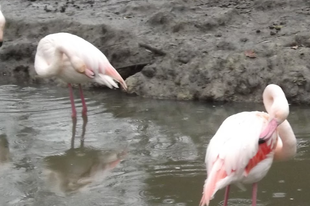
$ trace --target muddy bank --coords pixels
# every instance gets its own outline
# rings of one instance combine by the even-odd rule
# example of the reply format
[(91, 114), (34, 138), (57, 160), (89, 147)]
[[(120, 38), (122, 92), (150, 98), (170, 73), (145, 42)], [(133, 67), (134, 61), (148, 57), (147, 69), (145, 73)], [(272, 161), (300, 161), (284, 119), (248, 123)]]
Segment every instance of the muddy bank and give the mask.
[(33, 62), (36, 45), (40, 38), (50, 33), (64, 31), (76, 34), (86, 39), (98, 47), (108, 58), (126, 80), (129, 88), (128, 92), (146, 97), (188, 100), (242, 101), (260, 101), (262, 92), (265, 86), (270, 83), (280, 84), (291, 102), (306, 103), (310, 102), (310, 86), (309, 55), (310, 39), (309, 26), (310, 4), (305, 0), (260, 0), (184, 1), (176, 0), (167, 2), (163, 0), (128, 1), (110, 0), (71, 1), (33, 0), (29, 1), (15, 0), (1, 2), (3, 12), (7, 19), (4, 44), (0, 51), (1, 81), (13, 82), (42, 83), (47, 82), (37, 78), (33, 70)]

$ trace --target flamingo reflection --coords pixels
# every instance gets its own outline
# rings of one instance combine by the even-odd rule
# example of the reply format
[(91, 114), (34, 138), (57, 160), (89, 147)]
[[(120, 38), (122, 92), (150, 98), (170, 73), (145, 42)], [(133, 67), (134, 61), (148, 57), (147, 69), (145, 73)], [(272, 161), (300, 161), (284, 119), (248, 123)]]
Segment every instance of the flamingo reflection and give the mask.
[(74, 149), (74, 144), (76, 125), (76, 121), (73, 121), (71, 148), (60, 155), (47, 156), (44, 160), (44, 173), (46, 180), (52, 191), (61, 195), (68, 195), (79, 192), (88, 188), (92, 184), (99, 183), (107, 176), (108, 172), (117, 166), (124, 157), (126, 153), (124, 150), (102, 150), (84, 146), (84, 137), (87, 123), (87, 119), (84, 118), (82, 135), (80, 145), (80, 146)]

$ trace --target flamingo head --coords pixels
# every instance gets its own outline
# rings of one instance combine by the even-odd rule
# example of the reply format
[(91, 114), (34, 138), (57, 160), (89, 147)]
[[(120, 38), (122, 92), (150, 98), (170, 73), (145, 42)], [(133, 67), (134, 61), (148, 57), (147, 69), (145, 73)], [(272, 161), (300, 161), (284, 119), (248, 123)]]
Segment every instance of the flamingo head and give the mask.
[(93, 79), (95, 76), (95, 74), (91, 69), (87, 68), (86, 64), (79, 58), (78, 57), (75, 57), (71, 58), (71, 63), (76, 72), (80, 73), (81, 74), (85, 75), (90, 78)]
[(71, 59), (71, 63), (76, 72), (81, 73), (79, 74), (84, 74), (86, 70), (86, 66), (82, 60), (80, 58), (76, 57), (72, 57)]
[(85, 74), (86, 69), (86, 65), (82, 64), (84, 65), (78, 66), (80, 67), (75, 67), (75, 69), (78, 73)]

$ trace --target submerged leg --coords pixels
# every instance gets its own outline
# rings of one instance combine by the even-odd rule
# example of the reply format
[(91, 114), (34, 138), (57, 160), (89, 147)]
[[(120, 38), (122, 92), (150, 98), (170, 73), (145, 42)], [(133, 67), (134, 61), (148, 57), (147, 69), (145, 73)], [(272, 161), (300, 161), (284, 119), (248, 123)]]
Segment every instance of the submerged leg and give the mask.
[(76, 117), (72, 117), (72, 132), (71, 145), (71, 149), (74, 149), (74, 143), (76, 131), (77, 119)]
[(81, 141), (80, 139), (81, 143), (81, 148), (85, 147), (84, 146), (84, 139), (86, 131), (86, 127), (88, 120), (88, 119), (87, 115), (83, 116), (85, 115), (82, 116), (83, 118), (82, 132)]
[(253, 183), (252, 198), (252, 206), (256, 206), (257, 196), (257, 183)]
[(82, 115), (83, 117), (87, 116), (87, 108), (84, 97), (81, 85), (79, 83), (80, 96), (82, 103), (83, 108), (82, 111)]
[(70, 83), (68, 84), (69, 90), (70, 98), (72, 110), (72, 118), (76, 118), (76, 112), (74, 100), (73, 92), (71, 84)]
[(223, 206), (227, 206), (228, 202), (229, 193), (230, 189), (230, 185), (229, 184), (226, 188), (225, 193), (224, 202)]

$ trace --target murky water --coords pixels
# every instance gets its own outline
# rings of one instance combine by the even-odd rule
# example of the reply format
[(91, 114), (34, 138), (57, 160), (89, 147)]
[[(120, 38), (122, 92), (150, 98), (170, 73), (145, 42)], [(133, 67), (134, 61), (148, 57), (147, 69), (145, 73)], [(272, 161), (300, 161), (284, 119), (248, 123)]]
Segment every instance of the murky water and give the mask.
[[(142, 99), (110, 90), (98, 91), (85, 91), (89, 111), (87, 125), (83, 129), (83, 119), (79, 115), (76, 127), (75, 141), (71, 142), (72, 126), (70, 104), (67, 88), (39, 87), (24, 87), (12, 85), (1, 85), (0, 90), (0, 138), (0, 205), (72, 206), (102, 205), (111, 206), (118, 205), (153, 206), (162, 205), (197, 206), (200, 201), (204, 179), (206, 175), (204, 163), (205, 150), (208, 142), (221, 123), (228, 115), (245, 110), (263, 110), (262, 105), (244, 104), (233, 104), (217, 105), (195, 102), (182, 102)], [(310, 106), (292, 106), (289, 119), (298, 139), (298, 154), (294, 160), (275, 163), (266, 177), (260, 182), (258, 196), (260, 206), (270, 205), (275, 206), (310, 206)], [(251, 187), (247, 186), (247, 191), (242, 191), (232, 186), (229, 205), (242, 206), (251, 204)], [(222, 205), (224, 190), (217, 193), (210, 206)], [(76, 101), (77, 111), (81, 112), (81, 103), (76, 90)], [(80, 141), (85, 131), (84, 141)]]

